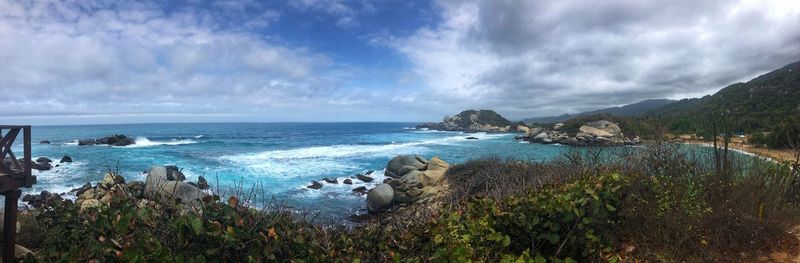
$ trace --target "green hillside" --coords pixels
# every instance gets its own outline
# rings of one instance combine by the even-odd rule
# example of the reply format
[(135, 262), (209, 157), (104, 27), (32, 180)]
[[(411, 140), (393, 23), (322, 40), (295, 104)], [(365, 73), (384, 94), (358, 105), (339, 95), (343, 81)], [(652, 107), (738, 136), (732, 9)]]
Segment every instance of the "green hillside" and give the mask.
[(655, 118), (669, 123), (669, 131), (676, 133), (690, 133), (711, 134), (711, 123), (720, 123), (734, 132), (748, 133), (765, 132), (774, 132), (776, 136), (785, 137), (789, 135), (794, 137), (800, 129), (800, 76), (800, 62), (795, 62), (782, 68), (763, 75), (744, 83), (736, 83), (724, 88), (715, 94), (700, 98), (680, 100), (645, 114), (646, 117)]

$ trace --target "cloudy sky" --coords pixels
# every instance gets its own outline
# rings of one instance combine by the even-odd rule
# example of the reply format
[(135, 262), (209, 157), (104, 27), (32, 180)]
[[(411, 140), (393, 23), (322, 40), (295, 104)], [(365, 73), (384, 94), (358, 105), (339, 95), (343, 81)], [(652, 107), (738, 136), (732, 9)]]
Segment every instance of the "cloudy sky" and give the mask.
[(493, 0), (477, 1), (336, 0), (236, 1), (173, 1), (161, 2), (69, 0), (61, 1), (30, 1), (0, 0), (0, 123), (62, 124), (196, 121), (432, 121), (467, 108), (491, 108), (512, 119), (570, 113), (637, 102), (644, 99), (696, 97), (712, 93), (729, 84), (748, 79), (800, 59), (800, 0), (732, 1), (642, 1), (638, 0), (574, 1)]

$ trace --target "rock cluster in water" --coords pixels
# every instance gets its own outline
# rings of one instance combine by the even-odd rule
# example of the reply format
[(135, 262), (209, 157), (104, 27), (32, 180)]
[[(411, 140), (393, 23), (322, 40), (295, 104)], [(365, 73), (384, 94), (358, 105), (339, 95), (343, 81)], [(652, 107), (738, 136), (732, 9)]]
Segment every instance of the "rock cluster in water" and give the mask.
[(390, 179), (370, 190), (367, 195), (367, 208), (368, 212), (373, 213), (389, 210), (395, 207), (427, 202), (443, 193), (446, 188), (446, 183), (444, 183), (444, 176), (449, 164), (435, 156), (429, 161), (417, 155), (401, 155), (392, 159), (387, 165), (385, 173)]
[[(370, 176), (374, 171), (368, 171), (363, 174), (357, 174), (343, 180), (341, 183), (348, 185), (353, 185), (353, 178), (367, 183), (374, 181), (374, 178)], [(325, 186), (319, 181), (322, 181), (328, 184), (340, 184), (338, 178), (328, 178), (323, 178), (318, 181), (311, 181), (309, 185), (305, 187), (309, 189), (318, 190)], [(358, 194), (365, 194), (366, 191), (362, 191), (361, 187), (357, 187), (352, 190), (353, 193)], [(366, 188), (362, 189), (366, 190)]]
[(78, 145), (84, 146), (85, 145), (101, 145), (122, 146), (126, 146), (130, 145), (135, 144), (135, 140), (125, 135), (117, 134), (95, 139), (82, 139), (78, 141)]
[[(53, 166), (53, 161), (46, 157), (40, 157), (30, 162), (31, 169), (42, 171), (51, 170)], [(7, 167), (11, 167), (15, 169), (22, 169), (18, 166), (12, 161), (14, 160), (10, 157), (6, 157), (3, 161)], [(72, 162), (72, 158), (68, 156), (63, 156), (59, 162), (60, 163)], [(22, 167), (25, 163), (25, 159), (21, 158), (16, 161)], [(58, 167), (58, 164), (54, 165)]]
[(516, 139), (527, 141), (531, 143), (548, 144), (553, 144), (557, 143), (570, 146), (606, 146), (633, 145), (642, 143), (638, 136), (632, 139), (626, 137), (619, 126), (615, 123), (605, 120), (599, 120), (586, 123), (579, 128), (579, 131), (572, 136), (566, 132), (561, 130), (563, 124), (559, 123), (550, 128), (535, 127), (531, 128), (522, 126), (518, 127), (519, 131), (525, 132), (525, 135), (517, 136)]

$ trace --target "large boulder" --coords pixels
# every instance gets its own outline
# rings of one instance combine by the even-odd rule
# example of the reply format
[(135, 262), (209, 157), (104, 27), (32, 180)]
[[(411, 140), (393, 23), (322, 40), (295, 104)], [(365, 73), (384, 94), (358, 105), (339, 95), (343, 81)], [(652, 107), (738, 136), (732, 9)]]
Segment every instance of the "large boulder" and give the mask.
[(620, 127), (616, 124), (612, 122), (605, 120), (600, 120), (587, 123), (583, 126), (580, 127), (580, 131), (589, 134), (599, 137), (615, 138), (623, 137), (622, 131)]
[(417, 170), (424, 170), (428, 164), (426, 160), (420, 156), (416, 155), (399, 155), (391, 160), (387, 165), (385, 175), (394, 178), (400, 178), (406, 173), (410, 171)]
[(67, 155), (63, 156), (59, 162), (60, 163), (73, 162), (72, 158), (69, 156), (65, 156)]
[(172, 200), (181, 203), (193, 205), (199, 205), (201, 199), (207, 195), (197, 187), (185, 182), (169, 180), (167, 174), (167, 168), (160, 166), (154, 166), (149, 172), (145, 183), (144, 192), (145, 198), (162, 202)]
[(373, 213), (379, 212), (391, 208), (393, 204), (392, 202), (394, 198), (394, 191), (390, 185), (386, 184), (380, 184), (368, 192), (367, 197), (367, 206), (368, 212)]
[(525, 137), (529, 137), (530, 138), (535, 136), (539, 134), (543, 131), (543, 129), (539, 127), (533, 127), (535, 128), (531, 128), (526, 132)]

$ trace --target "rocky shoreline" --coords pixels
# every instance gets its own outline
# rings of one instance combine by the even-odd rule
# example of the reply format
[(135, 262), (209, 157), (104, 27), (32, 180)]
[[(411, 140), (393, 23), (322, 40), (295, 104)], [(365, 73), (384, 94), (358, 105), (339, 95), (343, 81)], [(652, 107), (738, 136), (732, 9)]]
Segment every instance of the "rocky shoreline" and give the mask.
[(610, 146), (633, 145), (640, 144), (642, 141), (638, 136), (631, 138), (626, 137), (619, 126), (615, 123), (605, 120), (599, 120), (586, 123), (579, 128), (577, 133), (572, 134), (562, 130), (563, 124), (559, 123), (550, 128), (534, 127), (522, 127), (518, 130), (526, 134), (514, 137), (518, 140), (541, 144), (558, 144), (570, 146)]
[(45, 190), (37, 194), (26, 194), (21, 200), (32, 209), (41, 208), (43, 204), (55, 201), (63, 201), (66, 194), (74, 194), (75, 198), (74, 203), (83, 210), (93, 207), (110, 205), (114, 199), (134, 199), (138, 207), (154, 203), (174, 203), (192, 206), (199, 206), (202, 199), (212, 194), (205, 178), (201, 175), (196, 182), (187, 182), (186, 178), (177, 166), (155, 166), (150, 169), (144, 182), (135, 180), (127, 183), (123, 176), (113, 171), (106, 172), (101, 181), (94, 183), (88, 182), (81, 187), (73, 189), (67, 193), (52, 193)]
[[(501, 133), (517, 132), (525, 134), (514, 137), (519, 140), (540, 144), (558, 144), (570, 146), (608, 146), (635, 145), (641, 143), (641, 139), (637, 136), (632, 138), (626, 137), (619, 125), (608, 120), (599, 120), (585, 123), (575, 131), (566, 131), (561, 122), (549, 127), (534, 127), (521, 123), (514, 123), (504, 118), (492, 110), (467, 110), (453, 116), (445, 116), (442, 122), (436, 123), (429, 122), (420, 124), (414, 128), (419, 129), (450, 131)], [(478, 139), (472, 136), (467, 139)]]

